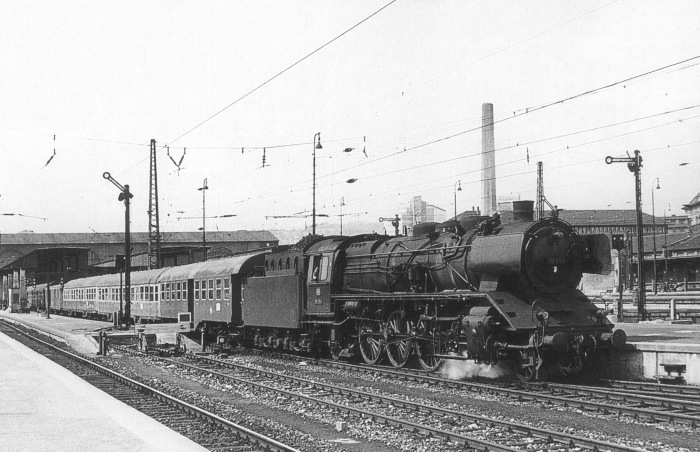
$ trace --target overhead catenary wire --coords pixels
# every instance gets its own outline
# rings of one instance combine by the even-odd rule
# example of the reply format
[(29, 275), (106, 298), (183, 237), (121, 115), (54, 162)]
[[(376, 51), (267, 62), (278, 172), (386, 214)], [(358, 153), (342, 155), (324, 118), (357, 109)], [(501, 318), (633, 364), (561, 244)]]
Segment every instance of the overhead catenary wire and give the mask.
[[(642, 150), (646, 154), (676, 147), (680, 147), (699, 144), (700, 141), (692, 141), (678, 144), (668, 145)], [(548, 169), (552, 170), (595, 163), (601, 161), (599, 157), (581, 162), (575, 162), (552, 166)], [(520, 172), (503, 176), (499, 176), (499, 179), (503, 179), (530, 174), (536, 174), (536, 168)], [(452, 174), (437, 180), (433, 180), (429, 183), (446, 180), (453, 180), (458, 177), (480, 171), (476, 170), (464, 173)], [(436, 187), (422, 188), (423, 192), (441, 191), (453, 187), (453, 183)], [(587, 178), (584, 182), (572, 184), (561, 184), (549, 187), (550, 189), (559, 188), (590, 184), (592, 180)], [(372, 196), (371, 201), (375, 202), (384, 199), (389, 199), (395, 196), (395, 193), (386, 192), (386, 196)], [(345, 205), (357, 205), (371, 200), (364, 198), (352, 200), (347, 201)], [(485, 179), (478, 179), (464, 182), (463, 185), (469, 185), (480, 184)], [(412, 184), (399, 189), (411, 189), (417, 186), (423, 186), (428, 184)], [(525, 159), (517, 159), (517, 160), (503, 163), (506, 164), (513, 164), (522, 162)], [(609, 181), (610, 177), (609, 178), (597, 179), (597, 181)], [(533, 188), (529, 190), (524, 190), (524, 192), (535, 191)], [(570, 149), (574, 147), (570, 147), (559, 150)]]
[[(521, 146), (553, 140), (590, 132), (666, 115), (694, 109), (700, 107), (700, 104), (690, 106), (668, 111), (596, 127), (561, 135), (523, 142), (522, 144), (503, 147), (493, 150), (496, 152)], [(411, 167), (375, 174), (363, 176), (364, 179), (383, 177), (392, 174), (396, 174), (414, 170), (423, 169), (427, 166), (432, 166), (449, 163), (481, 155), (481, 151), (473, 153)], [(571, 148), (571, 149), (589, 144), (616, 138), (660, 127), (676, 124), (678, 122), (674, 120), (666, 123), (645, 128), (582, 144), (570, 146), (545, 153), (539, 153), (542, 155), (553, 152), (559, 152)], [(308, 185), (309, 180), (304, 180), (290, 185), (272, 190), (267, 192), (260, 197), (263, 198), (274, 194), (292, 190), (296, 187)], [(383, 157), (367, 162), (362, 162), (356, 165), (317, 177), (317, 179), (323, 179), (327, 177), (368, 165), (384, 158)], [(511, 163), (504, 163), (498, 164), (494, 167), (500, 167)], [(684, 119), (685, 120), (694, 118), (698, 116), (692, 116)], [(472, 173), (480, 171), (480, 169), (469, 172)], [(326, 187), (328, 185), (322, 184), (320, 188)], [(522, 159), (518, 161), (523, 161), (526, 159)]]
[[(571, 144), (552, 150), (538, 153), (538, 156), (553, 154), (599, 143), (614, 139), (659, 128), (677, 124), (679, 120), (675, 120), (664, 123), (594, 140), (576, 144)], [(456, 177), (454, 174), (437, 179), (431, 179), (430, 181), (421, 183), (412, 180), (410, 185), (403, 187), (395, 188), (390, 191), (381, 192), (371, 196), (372, 201), (390, 198), (396, 196), (396, 192), (405, 189), (414, 189), (438, 182), (442, 180), (449, 180)], [(289, 191), (294, 194), (295, 190), (289, 190), (295, 186), (306, 185), (303, 181), (300, 183), (280, 189), (272, 190), (254, 197), (249, 197), (224, 205), (237, 205), (254, 199), (256, 200), (265, 199), (278, 193)], [(368, 179), (406, 172), (425, 168), (426, 164), (413, 167), (395, 170), (363, 177), (364, 179)], [(435, 165), (448, 163), (472, 157), (480, 156), (481, 152), (476, 153), (444, 160), (440, 162), (431, 163), (430, 165)], [(493, 168), (497, 168), (524, 162), (526, 157), (521, 158), (493, 165)], [(356, 201), (348, 202), (347, 205), (356, 205), (362, 202), (370, 201), (370, 198), (363, 198)], [(483, 169), (479, 168), (474, 170), (458, 174), (462, 176), (479, 172)], [(684, 121), (700, 117), (700, 115), (696, 115), (681, 119)], [(657, 115), (650, 115), (651, 118), (657, 116), (673, 112), (665, 112)], [(624, 121), (613, 125), (625, 124), (632, 121)], [(681, 111), (695, 107), (686, 107), (678, 110)], [(328, 185), (319, 185), (320, 189)], [(647, 117), (643, 117), (638, 119), (647, 119)], [(528, 173), (524, 172), (515, 175), (524, 174)], [(499, 176), (502, 178), (511, 176)], [(600, 128), (595, 128), (591, 130), (597, 130)], [(426, 189), (430, 191), (433, 189)]]
[(216, 117), (236, 104), (285, 73), (320, 51), (331, 44), (352, 31), (378, 14), (399, 0), (391, 0), (380, 8), (372, 13), (341, 33), (280, 71), (271, 77), (261, 83), (221, 109), (177, 137), (171, 143), (177, 142), (181, 139)]
[[(320, 51), (358, 27), (384, 10), (399, 0), (392, 0), (386, 4), (349, 28), (288, 66), (250, 90), (227, 105), (175, 138), (176, 139), (170, 141), (170, 144), (177, 142), (202, 126), (255, 92), (293, 68)], [(129, 171), (148, 159), (143, 159), (122, 173), (123, 174)], [(159, 150), (160, 152), (163, 148), (162, 146)]]

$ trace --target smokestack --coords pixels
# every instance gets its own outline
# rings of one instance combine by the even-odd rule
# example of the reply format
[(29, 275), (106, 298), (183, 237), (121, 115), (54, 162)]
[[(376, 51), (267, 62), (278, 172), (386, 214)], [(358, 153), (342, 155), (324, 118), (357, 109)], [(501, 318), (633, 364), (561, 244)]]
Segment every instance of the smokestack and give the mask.
[(497, 211), (496, 187), (495, 170), (495, 155), (494, 132), (493, 104), (485, 102), (482, 106), (482, 202), (484, 215), (490, 216)]

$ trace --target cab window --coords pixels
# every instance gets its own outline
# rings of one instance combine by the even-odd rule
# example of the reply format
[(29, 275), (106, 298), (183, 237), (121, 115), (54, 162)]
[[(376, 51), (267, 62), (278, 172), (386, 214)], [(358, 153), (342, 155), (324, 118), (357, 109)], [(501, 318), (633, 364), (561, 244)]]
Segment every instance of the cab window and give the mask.
[(329, 266), (330, 260), (329, 256), (313, 256), (312, 267), (312, 271), (310, 275), (310, 281), (327, 281), (329, 276)]

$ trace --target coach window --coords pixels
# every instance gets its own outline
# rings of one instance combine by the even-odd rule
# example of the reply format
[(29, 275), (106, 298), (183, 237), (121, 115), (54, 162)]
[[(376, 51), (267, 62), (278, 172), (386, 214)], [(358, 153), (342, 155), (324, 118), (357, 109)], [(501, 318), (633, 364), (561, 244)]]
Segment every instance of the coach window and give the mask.
[(176, 300), (180, 300), (182, 299), (181, 294), (181, 284), (179, 281), (177, 284), (177, 291)]
[(283, 263), (281, 257), (278, 262), (278, 270), (283, 270)]
[(206, 288), (206, 280), (202, 280), (201, 283), (201, 300), (205, 300), (207, 299), (206, 294), (207, 293)]
[(288, 257), (287, 256), (285, 268), (288, 269), (290, 269), (290, 258)]
[(222, 296), (222, 280), (220, 279), (216, 279), (216, 298), (217, 300), (221, 300)]
[(187, 300), (187, 282), (183, 282), (182, 285), (182, 300)]
[(223, 280), (224, 284), (224, 299), (229, 299), (230, 291), (230, 282), (229, 278), (226, 278)]
[(295, 257), (294, 260), (294, 266), (295, 274), (298, 270), (298, 257)]
[(208, 281), (208, 287), (209, 289), (208, 294), (208, 298), (211, 300), (215, 299), (214, 298), (214, 281), (215, 280), (211, 279), (209, 280)]
[(200, 284), (199, 280), (195, 280), (194, 283), (194, 298), (195, 300), (199, 300), (200, 293), (199, 292), (200, 288)]

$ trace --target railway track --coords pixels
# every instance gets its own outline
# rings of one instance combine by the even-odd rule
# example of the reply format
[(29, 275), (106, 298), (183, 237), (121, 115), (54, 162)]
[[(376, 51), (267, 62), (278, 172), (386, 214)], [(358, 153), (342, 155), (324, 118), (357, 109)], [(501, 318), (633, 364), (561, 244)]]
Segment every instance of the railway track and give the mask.
[(4, 321), (0, 321), (0, 332), (20, 342), (36, 352), (48, 358), (77, 375), (89, 383), (115, 398), (140, 411), (212, 451), (255, 451), (264, 450), (286, 452), (298, 452), (295, 448), (281, 443), (186, 402), (164, 393), (84, 358), (55, 346), (32, 335)]
[(700, 401), (700, 387), (687, 385), (676, 385), (662, 384), (647, 382), (624, 381), (610, 380), (602, 380), (600, 384), (623, 391), (631, 391), (637, 393), (651, 394), (665, 397), (682, 398), (686, 400), (696, 400)]
[[(459, 409), (451, 409), (413, 401), (408, 397), (398, 397), (369, 392), (345, 386), (293, 376), (288, 373), (252, 368), (248, 366), (200, 356), (188, 355), (182, 358), (157, 358), (169, 364), (173, 364), (190, 371), (195, 371), (233, 385), (245, 385), (257, 391), (265, 391), (288, 400), (296, 400), (322, 407), (324, 411), (348, 413), (355, 416), (372, 419), (382, 424), (398, 426), (410, 432), (423, 434), (427, 437), (440, 438), (447, 444), (451, 443), (477, 450), (502, 451), (544, 450), (637, 451), (642, 449), (588, 438), (561, 432), (463, 412)], [(142, 354), (121, 346), (118, 350), (125, 353)]]
[[(643, 383), (606, 381), (607, 387), (580, 386), (576, 385), (551, 383), (524, 383), (517, 381), (494, 380), (490, 382), (453, 380), (421, 370), (403, 369), (399, 371), (389, 367), (378, 365), (357, 365), (342, 361), (324, 360), (313, 360), (314, 364), (352, 371), (373, 373), (397, 379), (463, 389), (469, 391), (508, 397), (515, 400), (555, 406), (560, 406), (609, 415), (620, 415), (652, 423), (682, 424), (694, 429), (700, 428), (700, 388)], [(265, 351), (283, 360), (308, 360), (308, 358)]]

